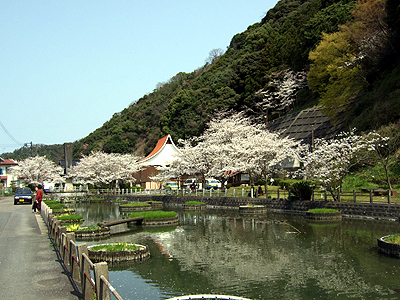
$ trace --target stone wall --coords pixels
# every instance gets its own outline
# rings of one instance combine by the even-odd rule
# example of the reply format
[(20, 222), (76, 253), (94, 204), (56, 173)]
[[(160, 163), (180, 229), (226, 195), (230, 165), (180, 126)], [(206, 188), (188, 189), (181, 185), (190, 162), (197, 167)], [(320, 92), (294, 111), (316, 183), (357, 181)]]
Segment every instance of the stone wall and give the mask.
[[(308, 209), (317, 208), (328, 208), (337, 209), (342, 212), (342, 217), (357, 218), (362, 218), (398, 221), (400, 212), (400, 204), (372, 203), (338, 202), (328, 201), (291, 201), (279, 199), (253, 198), (211, 197), (197, 197), (195, 200), (205, 202), (208, 207), (217, 208), (222, 207), (228, 209), (239, 209), (239, 206), (250, 204), (257, 205), (265, 205), (269, 211), (280, 211), (290, 213), (305, 214)], [(120, 194), (118, 198), (130, 201), (136, 201), (140, 202), (149, 201), (160, 201), (166, 204), (175, 204), (182, 205), (188, 201), (193, 201), (194, 197), (161, 196), (149, 195), (124, 195), (122, 198)], [(109, 196), (106, 198), (111, 198), (114, 196)]]

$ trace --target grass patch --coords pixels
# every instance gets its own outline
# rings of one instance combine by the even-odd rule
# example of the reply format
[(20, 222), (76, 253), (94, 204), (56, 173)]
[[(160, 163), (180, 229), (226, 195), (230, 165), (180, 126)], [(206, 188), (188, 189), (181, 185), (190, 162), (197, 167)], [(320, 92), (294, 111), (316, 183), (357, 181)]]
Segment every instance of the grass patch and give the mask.
[(130, 218), (140, 217), (143, 216), (145, 220), (146, 219), (155, 219), (172, 218), (177, 216), (177, 213), (172, 211), (147, 211), (143, 212), (134, 212), (130, 214), (129, 215)]
[(73, 209), (69, 209), (63, 208), (65, 209), (54, 209), (51, 211), (55, 212), (59, 212), (68, 213), (73, 211)]
[(50, 209), (54, 208), (58, 208), (62, 207), (60, 208), (66, 207), (66, 205), (61, 203), (56, 203), (58, 204), (48, 204), (48, 206)]
[(123, 204), (120, 206), (127, 207), (138, 207), (151, 206), (151, 204), (144, 202), (136, 202), (132, 203)]
[(185, 205), (200, 205), (204, 204), (204, 202), (198, 201), (187, 201), (189, 202), (185, 202)]
[(83, 216), (75, 214), (65, 214), (57, 216), (57, 219), (62, 221), (71, 220), (79, 220), (83, 219)]
[(309, 209), (308, 212), (317, 213), (332, 213), (339, 212), (339, 210), (335, 209), (319, 208), (315, 208), (317, 209)]
[(95, 246), (91, 247), (90, 250), (95, 251), (105, 251), (110, 252), (129, 251), (134, 251), (140, 249), (141, 247), (140, 245), (129, 243), (117, 243), (113, 244), (107, 244)]
[(390, 236), (384, 239), (384, 241), (391, 243), (398, 244), (400, 244), (400, 234), (397, 234)]
[(104, 201), (104, 198), (98, 197), (92, 197), (91, 200), (94, 201)]
[(100, 230), (104, 228), (105, 227), (97, 226), (93, 226), (81, 227), (80, 224), (70, 224), (66, 226), (67, 230), (67, 232), (85, 231), (89, 231)]
[(47, 205), (60, 204), (60, 202), (56, 200), (43, 200), (43, 204), (44, 203)]

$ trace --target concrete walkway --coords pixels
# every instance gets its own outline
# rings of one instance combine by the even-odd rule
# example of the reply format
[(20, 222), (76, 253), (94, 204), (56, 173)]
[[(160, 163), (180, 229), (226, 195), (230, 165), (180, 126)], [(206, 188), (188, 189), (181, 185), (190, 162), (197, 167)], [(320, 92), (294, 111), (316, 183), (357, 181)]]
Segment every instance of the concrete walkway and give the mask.
[(54, 300), (63, 299), (82, 299), (80, 292), (60, 259), (57, 248), (53, 247), (46, 225), (40, 215), (32, 214), (31, 205), (26, 204), (18, 205), (13, 205), (13, 197), (0, 197), (0, 298), (9, 300), (16, 299), (33, 299), (37, 300), (42, 299), (50, 299)]

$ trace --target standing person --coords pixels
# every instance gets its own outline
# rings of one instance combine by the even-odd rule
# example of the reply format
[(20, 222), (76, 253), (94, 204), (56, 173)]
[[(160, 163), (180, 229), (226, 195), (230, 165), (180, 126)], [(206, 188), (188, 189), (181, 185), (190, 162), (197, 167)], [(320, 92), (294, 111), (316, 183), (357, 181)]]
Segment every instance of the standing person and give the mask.
[(39, 185), (35, 187), (36, 193), (35, 204), (35, 208), (39, 211), (35, 214), (40, 214), (41, 210), (41, 204), (43, 196), (43, 192), (42, 187), (43, 186)]

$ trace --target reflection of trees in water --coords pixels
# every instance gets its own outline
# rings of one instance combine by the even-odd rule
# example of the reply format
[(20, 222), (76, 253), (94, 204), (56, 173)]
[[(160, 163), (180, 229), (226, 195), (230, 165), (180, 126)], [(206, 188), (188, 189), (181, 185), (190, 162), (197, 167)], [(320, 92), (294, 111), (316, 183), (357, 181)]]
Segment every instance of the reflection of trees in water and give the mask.
[(81, 203), (75, 205), (76, 214), (82, 215), (85, 221), (84, 226), (88, 226), (95, 225), (100, 222), (118, 219), (120, 217), (119, 206), (114, 204), (108, 203)]
[[(174, 230), (165, 232), (145, 232), (142, 228), (129, 233), (110, 237), (102, 242), (132, 242), (150, 245), (151, 255), (149, 260), (124, 266), (120, 265), (118, 269), (131, 271), (157, 286), (167, 294), (222, 293), (252, 298), (267, 299), (309, 299), (315, 297), (335, 297), (340, 294), (342, 298), (375, 298), (391, 293), (390, 289), (398, 288), (396, 270), (400, 270), (400, 261), (378, 255), (376, 247), (376, 238), (388, 234), (399, 231), (399, 224), (394, 222), (381, 222), (345, 219), (340, 222), (327, 224), (306, 221), (303, 217), (274, 214), (263, 217), (251, 217), (241, 216), (237, 213), (214, 213), (180, 214), (181, 225)], [(299, 234), (287, 232), (302, 232)]]
[[(267, 221), (261, 222), (257, 220), (236, 218), (216, 218), (209, 216), (195, 216), (185, 218), (193, 218), (190, 223), (196, 224), (195, 228), (183, 226), (183, 230), (178, 230), (164, 234), (156, 234), (156, 239), (170, 256), (180, 262), (181, 271), (193, 271), (208, 277), (210, 281), (218, 288), (234, 287), (245, 290), (246, 286), (261, 285), (278, 288), (280, 295), (292, 290), (308, 292), (314, 290), (325, 293), (344, 293), (348, 295), (357, 296), (373, 293), (380, 295), (387, 292), (387, 288), (382, 287), (379, 283), (363, 279), (371, 274), (364, 274), (358, 265), (353, 263), (354, 259), (347, 255), (346, 248), (351, 244), (353, 237), (349, 237), (342, 233), (342, 229), (340, 225), (317, 228), (310, 226), (315, 239), (304, 239), (302, 234), (286, 233), (292, 231), (287, 223)], [(364, 255), (363, 244), (357, 248), (357, 256)], [(301, 293), (296, 297), (288, 292), (291, 299), (301, 299)], [(379, 256), (374, 255), (374, 262), (368, 262), (378, 264)]]

